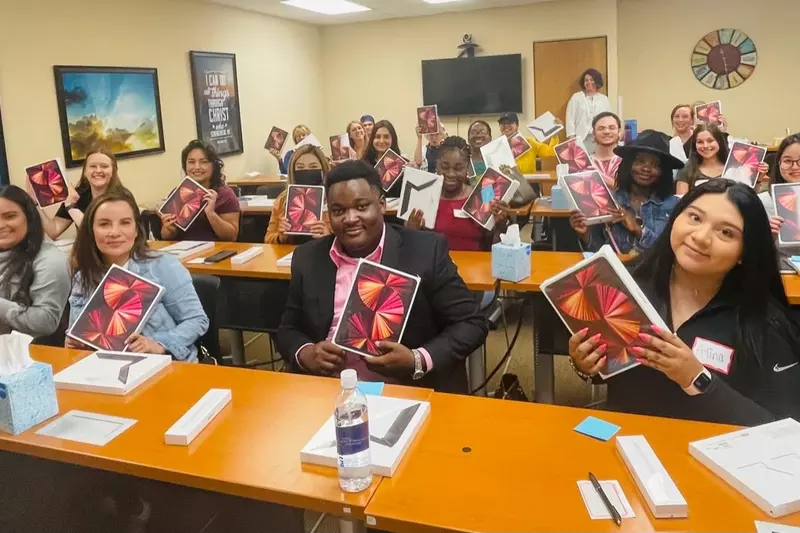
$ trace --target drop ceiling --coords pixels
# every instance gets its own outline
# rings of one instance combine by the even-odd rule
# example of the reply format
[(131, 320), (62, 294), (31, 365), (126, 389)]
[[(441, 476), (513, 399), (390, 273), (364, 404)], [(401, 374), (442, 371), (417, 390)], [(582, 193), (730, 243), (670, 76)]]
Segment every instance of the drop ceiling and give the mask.
[(462, 0), (450, 3), (436, 4), (429, 4), (419, 0), (350, 0), (367, 7), (372, 11), (352, 14), (331, 16), (319, 14), (281, 4), (281, 0), (207, 0), (213, 3), (298, 21), (320, 25), (339, 24), (407, 17), (425, 16), (448, 12), (463, 11), (530, 4), (554, 0)]

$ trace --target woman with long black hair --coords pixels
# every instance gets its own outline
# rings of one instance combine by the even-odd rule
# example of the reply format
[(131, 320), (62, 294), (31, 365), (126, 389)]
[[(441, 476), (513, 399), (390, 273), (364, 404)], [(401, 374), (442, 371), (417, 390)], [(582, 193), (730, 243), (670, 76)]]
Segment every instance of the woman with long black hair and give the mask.
[[(379, 120), (374, 126), (368, 142), (366, 151), (362, 159), (374, 167), (384, 154), (390, 149), (408, 161), (408, 166), (417, 167), (416, 163), (409, 158), (402, 155), (399, 146), (398, 137), (395, 128), (391, 122), (387, 120)], [(386, 194), (388, 198), (398, 198), (402, 187), (402, 177), (400, 177)]]
[(0, 334), (7, 334), (14, 330), (36, 337), (46, 336), (55, 332), (60, 322), (70, 291), (70, 278), (66, 255), (50, 242), (44, 239), (44, 230), (36, 205), (22, 189), (11, 185), (0, 187)]
[(696, 127), (692, 136), (689, 141), (688, 161), (684, 167), (676, 176), (676, 193), (683, 196), (697, 184), (721, 177), (728, 155), (728, 145), (726, 137), (718, 126), (711, 124), (701, 124)]
[[(607, 379), (609, 409), (642, 414), (743, 425), (758, 425), (781, 417), (800, 417), (800, 322), (790, 307), (780, 275), (776, 251), (770, 235), (770, 226), (763, 205), (750, 187), (727, 180), (714, 180), (693, 189), (679, 201), (665, 231), (633, 268), (632, 275), (671, 331), (655, 329), (640, 332), (637, 346), (630, 350), (642, 365)], [(595, 377), (604, 363), (606, 345), (600, 334), (587, 339), (585, 330), (573, 335), (568, 346), (572, 362), (580, 377)]]
[(176, 226), (177, 217), (173, 214), (159, 214), (162, 222), (161, 238), (165, 240), (209, 241), (235, 241), (238, 236), (241, 210), (239, 200), (231, 188), (226, 185), (223, 173), (224, 163), (212, 145), (201, 140), (193, 140), (182, 150), (181, 161), (184, 174), (197, 182), (209, 191), (204, 199), (207, 203), (203, 211), (185, 231)]

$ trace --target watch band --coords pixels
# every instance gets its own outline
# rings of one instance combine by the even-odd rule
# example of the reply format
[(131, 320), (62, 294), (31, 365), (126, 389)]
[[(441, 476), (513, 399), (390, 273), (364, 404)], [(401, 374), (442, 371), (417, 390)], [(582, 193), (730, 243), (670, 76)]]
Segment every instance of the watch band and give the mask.
[(412, 353), (414, 357), (414, 372), (412, 378), (414, 380), (418, 380), (425, 376), (425, 372), (423, 369), (423, 357), (421, 352), (417, 349), (413, 349)]
[(696, 396), (705, 393), (713, 380), (711, 372), (705, 366), (702, 371), (695, 377), (692, 383), (689, 387), (684, 389), (684, 392), (690, 396)]

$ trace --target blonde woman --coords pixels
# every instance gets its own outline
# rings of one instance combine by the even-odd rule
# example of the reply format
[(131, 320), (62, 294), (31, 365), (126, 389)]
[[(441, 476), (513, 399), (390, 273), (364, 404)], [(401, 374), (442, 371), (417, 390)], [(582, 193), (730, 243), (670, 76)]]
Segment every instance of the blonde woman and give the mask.
[(361, 123), (357, 121), (351, 121), (348, 125), (346, 130), (350, 140), (350, 145), (352, 149), (351, 154), (351, 158), (356, 159), (361, 159), (364, 155), (366, 153), (368, 140), (366, 132)]
[[(301, 185), (323, 185), (325, 177), (331, 168), (328, 159), (320, 149), (311, 145), (306, 145), (296, 150), (288, 166), (287, 183)], [(272, 244), (301, 244), (309, 239), (309, 237), (285, 234), (291, 226), (285, 217), (286, 203), (286, 190), (276, 198), (273, 206), (272, 213), (265, 237), (265, 243)], [(321, 220), (311, 227), (313, 238), (323, 237), (331, 233), (327, 212), (325, 211)]]
[[(285, 176), (288, 172), (289, 162), (290, 162), (295, 151), (294, 149), (288, 151), (282, 159), (280, 153), (274, 149), (270, 149), (269, 152), (278, 161), (280, 173)], [(306, 138), (311, 132), (310, 128), (306, 125), (300, 124), (295, 127), (292, 134), (293, 141), (296, 145)]]

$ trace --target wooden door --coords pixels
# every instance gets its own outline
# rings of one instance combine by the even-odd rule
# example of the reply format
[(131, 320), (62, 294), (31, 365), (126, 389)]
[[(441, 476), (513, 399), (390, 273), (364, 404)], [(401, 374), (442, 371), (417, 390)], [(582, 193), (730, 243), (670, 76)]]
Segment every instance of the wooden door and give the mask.
[(594, 68), (602, 74), (605, 83), (600, 92), (608, 95), (607, 56), (607, 37), (599, 37), (565, 40), (534, 42), (533, 47), (535, 112), (537, 117), (548, 110), (563, 121), (565, 120), (567, 103), (572, 95), (580, 89), (578, 83), (580, 74), (588, 68)]

